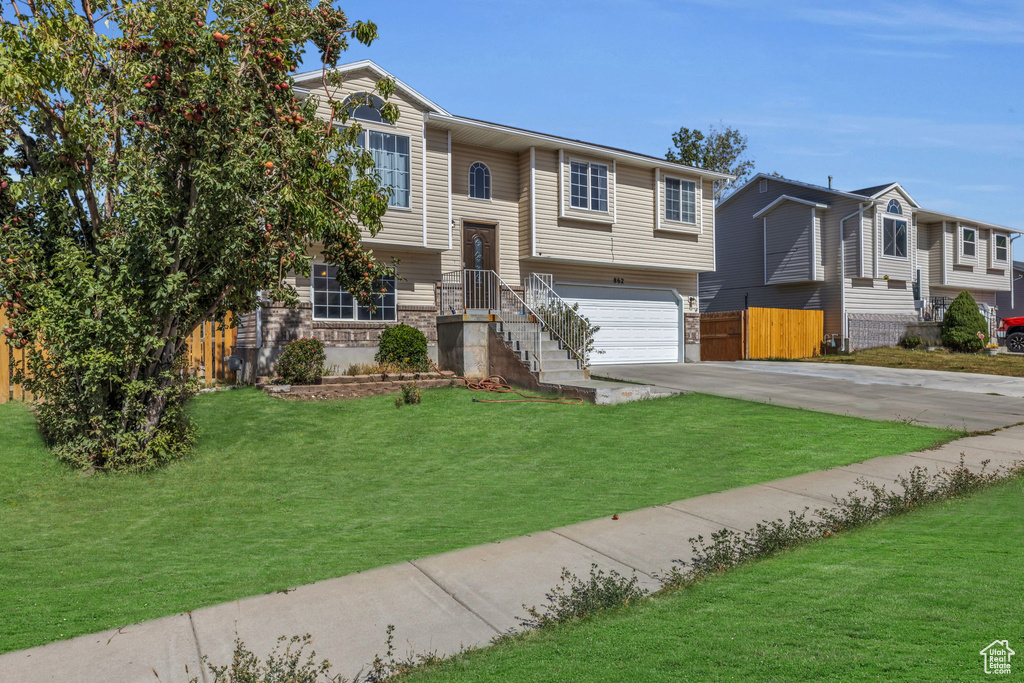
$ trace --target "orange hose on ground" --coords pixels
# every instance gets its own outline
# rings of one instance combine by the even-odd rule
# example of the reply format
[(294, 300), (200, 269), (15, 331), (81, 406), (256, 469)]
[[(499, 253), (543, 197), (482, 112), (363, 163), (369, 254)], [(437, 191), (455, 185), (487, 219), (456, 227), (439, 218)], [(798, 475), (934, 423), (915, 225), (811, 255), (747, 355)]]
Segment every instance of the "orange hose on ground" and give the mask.
[[(487, 403), (506, 403), (527, 402), (578, 405), (584, 403), (584, 399), (579, 397), (571, 398), (562, 398), (556, 399), (525, 394), (509, 385), (503, 377), (496, 375), (489, 376), (478, 382), (474, 382), (463, 376), (456, 375), (455, 377), (465, 382), (468, 389), (472, 391), (481, 391), (489, 393), (506, 394), (510, 393), (520, 395), (520, 399), (508, 399), (498, 400), (473, 398), (472, 402)], [(436, 372), (441, 373), (440, 369), (428, 358), (429, 362)]]

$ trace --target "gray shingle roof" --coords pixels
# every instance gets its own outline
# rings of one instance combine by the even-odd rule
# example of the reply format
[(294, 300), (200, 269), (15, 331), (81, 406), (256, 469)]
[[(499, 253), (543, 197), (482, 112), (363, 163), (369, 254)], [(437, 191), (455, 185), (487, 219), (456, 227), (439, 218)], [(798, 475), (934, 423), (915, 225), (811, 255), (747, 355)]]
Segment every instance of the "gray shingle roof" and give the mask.
[(882, 190), (894, 184), (893, 182), (883, 184), (866, 188), (850, 191), (850, 193), (860, 195), (867, 197), (871, 197), (873, 196)]

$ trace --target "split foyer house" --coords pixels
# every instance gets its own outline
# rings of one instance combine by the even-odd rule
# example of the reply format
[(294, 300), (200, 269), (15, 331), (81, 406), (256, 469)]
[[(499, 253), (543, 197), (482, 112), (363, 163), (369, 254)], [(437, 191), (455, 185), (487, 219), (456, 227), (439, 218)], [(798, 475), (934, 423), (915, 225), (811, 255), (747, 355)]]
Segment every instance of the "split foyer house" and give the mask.
[[(400, 118), (391, 126), (371, 107), (358, 108), (354, 117), (364, 129), (361, 141), (372, 154), (383, 184), (393, 190), (380, 233), (364, 240), (382, 262), (398, 261), (397, 278), (383, 284), (387, 291), (375, 312), (359, 306), (337, 283), (334, 271), (311, 252), (312, 277), (292, 277), (302, 303), (294, 310), (269, 304), (245, 320), (238, 346), (257, 350), (259, 373), (266, 373), (281, 348), (292, 338), (314, 336), (325, 342), (329, 365), (372, 361), (381, 329), (403, 322), (421, 329), (436, 354), (438, 315), (495, 307), (500, 292), (544, 291), (547, 301), (574, 302), (592, 323), (600, 326), (593, 363), (674, 362), (699, 358), (698, 274), (715, 269), (715, 215), (713, 184), (730, 176), (628, 151), (453, 115), (400, 81), (391, 102), (399, 108)], [(388, 74), (369, 60), (338, 67), (345, 77), (341, 95), (372, 91), (377, 80)], [(296, 90), (315, 98), (322, 80), (319, 72), (296, 77)]]
[(717, 209), (717, 270), (700, 276), (701, 309), (705, 312), (731, 311), (751, 306), (823, 310), (825, 338), (848, 339), (852, 349), (895, 344), (906, 334), (906, 324), (941, 318), (946, 307), (961, 290), (969, 290), (995, 326), (997, 295), (1012, 291), (1011, 237), (1020, 231), (982, 221), (922, 208), (902, 186), (896, 182), (853, 191), (842, 191), (760, 173), (724, 200)]

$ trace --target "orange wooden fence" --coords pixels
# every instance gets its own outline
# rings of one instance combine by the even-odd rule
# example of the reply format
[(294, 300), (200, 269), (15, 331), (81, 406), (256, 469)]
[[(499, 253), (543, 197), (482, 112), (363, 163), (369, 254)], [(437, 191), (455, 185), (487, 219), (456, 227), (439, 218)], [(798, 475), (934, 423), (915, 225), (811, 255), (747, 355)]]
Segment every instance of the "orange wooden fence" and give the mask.
[(232, 317), (230, 311), (226, 316), (224, 324), (210, 321), (202, 324), (196, 329), (188, 343), (187, 358), (190, 373), (197, 377), (201, 377), (205, 387), (210, 388), (217, 380), (228, 383), (235, 383), (235, 373), (229, 370), (225, 358), (232, 353), (232, 347), (236, 344), (237, 328), (226, 328), (231, 322)]
[(747, 342), (749, 359), (780, 358), (796, 359), (819, 355), (823, 338), (823, 311), (767, 308), (748, 308), (747, 313), (748, 329)]
[[(237, 329), (225, 329), (223, 324), (212, 322), (206, 322), (197, 328), (188, 342), (187, 353), (187, 367), (190, 374), (200, 378), (205, 387), (212, 387), (216, 381), (235, 383), (235, 373), (229, 370), (225, 357), (231, 354), (236, 341)], [(14, 374), (16, 370), (26, 370), (26, 356), (25, 349), (17, 349), (8, 343), (8, 338), (0, 333), (0, 404), (13, 400), (33, 401), (32, 395), (24, 389), (22, 385), (14, 382)], [(8, 326), (8, 320), (4, 311), (0, 308), (0, 331)], [(231, 314), (228, 313), (224, 325), (231, 323)]]

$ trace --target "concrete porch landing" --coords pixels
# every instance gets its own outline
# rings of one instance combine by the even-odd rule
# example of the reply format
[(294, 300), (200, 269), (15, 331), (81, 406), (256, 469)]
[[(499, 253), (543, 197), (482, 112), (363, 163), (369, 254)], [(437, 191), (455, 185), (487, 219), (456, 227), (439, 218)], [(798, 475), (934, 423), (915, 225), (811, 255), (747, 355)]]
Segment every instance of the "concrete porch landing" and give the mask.
[(962, 455), (974, 471), (990, 460), (989, 470), (1024, 460), (1024, 427), (1018, 426), (991, 435), (965, 438), (933, 450), (880, 458), (627, 512), (609, 509), (603, 518), (319, 582), (291, 590), (261, 595), (0, 656), (0, 680), (24, 683), (153, 683), (187, 683), (193, 676), (204, 683), (212, 679), (200, 664), (204, 654), (216, 665), (229, 664), (236, 636), (262, 657), (271, 650), (279, 636), (312, 633), (318, 661), (327, 657), (337, 674), (352, 677), (385, 648), (386, 626), (395, 625), (396, 656), (417, 653), (454, 654), (464, 647), (485, 645), (496, 635), (518, 625), (517, 617), (525, 616), (523, 605), (541, 605), (563, 569), (585, 577), (592, 564), (630, 576), (634, 571), (644, 588), (658, 588), (656, 576), (669, 570), (673, 561), (691, 559), (688, 539), (724, 528), (747, 530), (760, 521), (787, 517), (789, 511), (827, 507), (834, 496), (846, 496), (863, 479), (892, 488), (895, 478), (918, 465), (933, 473), (956, 464)]

